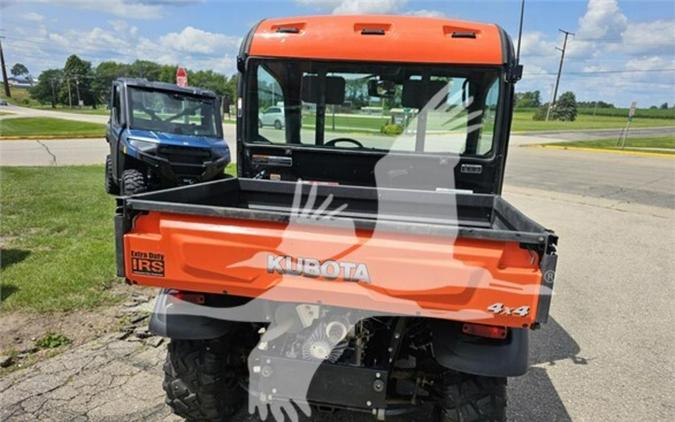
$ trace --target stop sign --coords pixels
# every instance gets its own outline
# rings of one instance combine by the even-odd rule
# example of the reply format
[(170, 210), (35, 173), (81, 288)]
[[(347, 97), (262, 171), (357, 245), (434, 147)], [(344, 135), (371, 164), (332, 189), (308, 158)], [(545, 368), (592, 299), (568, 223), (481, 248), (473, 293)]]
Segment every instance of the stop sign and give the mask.
[(178, 68), (176, 72), (176, 84), (181, 87), (187, 87), (188, 83), (188, 79), (187, 72), (184, 67), (178, 67)]

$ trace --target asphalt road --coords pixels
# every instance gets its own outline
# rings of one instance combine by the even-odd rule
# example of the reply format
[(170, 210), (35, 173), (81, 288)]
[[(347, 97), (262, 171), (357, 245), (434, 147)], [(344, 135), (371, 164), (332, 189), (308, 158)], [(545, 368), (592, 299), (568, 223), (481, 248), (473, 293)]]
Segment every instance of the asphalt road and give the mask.
[[(519, 147), (515, 139), (508, 160), (504, 197), (535, 220), (556, 231), (559, 236), (559, 263), (549, 324), (531, 334), (531, 368), (526, 376), (510, 380), (508, 392), (509, 421), (675, 421), (675, 307), (675, 260), (671, 257), (675, 242), (675, 159)], [(138, 420), (159, 421), (176, 420), (162, 402), (160, 363), (164, 350), (118, 340), (112, 335), (0, 379), (0, 420)], [(68, 163), (76, 151), (89, 151), (76, 160), (102, 162), (106, 144), (101, 139), (75, 143), (48, 141), (32, 145), (34, 155), (47, 146), (59, 165)], [(357, 422), (366, 419), (340, 413), (330, 420)], [(13, 142), (0, 142), (3, 164)], [(425, 413), (397, 421), (427, 421)], [(243, 412), (234, 422), (252, 421)], [(18, 146), (14, 153), (17, 158), (23, 154)]]
[[(517, 186), (604, 198), (610, 198), (650, 205), (675, 208), (672, 191), (675, 174), (675, 162), (672, 158), (648, 157), (523, 147), (531, 139), (543, 139), (538, 137), (514, 136), (507, 163), (506, 184)], [(61, 165), (102, 164), (109, 147), (103, 139), (74, 139), (68, 140), (0, 141), (0, 165)], [(225, 125), (227, 139), (232, 151), (235, 150), (233, 125)]]

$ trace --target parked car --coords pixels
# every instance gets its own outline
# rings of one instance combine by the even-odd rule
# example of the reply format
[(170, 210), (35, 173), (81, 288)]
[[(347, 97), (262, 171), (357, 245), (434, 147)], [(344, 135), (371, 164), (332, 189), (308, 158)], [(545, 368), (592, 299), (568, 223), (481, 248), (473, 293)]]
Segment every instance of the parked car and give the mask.
[(270, 106), (266, 110), (259, 114), (259, 127), (261, 128), (265, 126), (272, 126), (276, 129), (281, 129), (284, 127), (285, 117), (284, 108), (279, 106)]

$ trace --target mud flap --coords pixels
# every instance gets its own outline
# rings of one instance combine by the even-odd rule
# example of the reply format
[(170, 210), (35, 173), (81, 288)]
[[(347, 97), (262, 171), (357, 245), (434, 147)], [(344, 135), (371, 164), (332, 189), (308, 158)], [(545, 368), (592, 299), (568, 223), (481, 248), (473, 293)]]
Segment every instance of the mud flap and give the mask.
[(223, 336), (242, 325), (238, 322), (230, 321), (198, 315), (166, 312), (166, 300), (168, 295), (165, 290), (162, 290), (156, 300), (155, 308), (151, 316), (149, 323), (149, 329), (152, 334), (178, 340), (205, 340), (218, 338)]
[(446, 368), (474, 375), (493, 377), (510, 377), (523, 375), (527, 372), (528, 366), (529, 334), (528, 329), (510, 329), (506, 340), (492, 340), (466, 336), (461, 333), (460, 325), (439, 321), (432, 324), (434, 352), (438, 363)]

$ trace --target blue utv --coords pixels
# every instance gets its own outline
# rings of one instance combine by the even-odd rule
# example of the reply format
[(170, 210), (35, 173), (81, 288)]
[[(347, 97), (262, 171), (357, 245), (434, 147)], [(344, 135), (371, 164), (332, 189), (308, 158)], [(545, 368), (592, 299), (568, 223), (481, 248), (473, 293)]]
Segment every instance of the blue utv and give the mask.
[(110, 116), (106, 132), (106, 139), (110, 147), (110, 154), (106, 157), (105, 178), (105, 188), (108, 193), (127, 195), (158, 189), (216, 179), (223, 176), (225, 167), (230, 161), (230, 151), (223, 137), (222, 121), (219, 98), (213, 92), (196, 88), (183, 88), (172, 84), (122, 78), (113, 82), (111, 95)]

